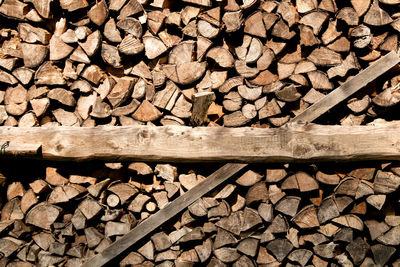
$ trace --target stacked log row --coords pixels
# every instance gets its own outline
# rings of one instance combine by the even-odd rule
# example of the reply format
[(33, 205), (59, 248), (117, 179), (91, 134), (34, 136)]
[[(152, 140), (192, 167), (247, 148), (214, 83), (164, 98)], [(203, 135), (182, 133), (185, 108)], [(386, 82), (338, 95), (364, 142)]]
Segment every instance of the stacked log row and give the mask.
[[(196, 0), (173, 1), (163, 0), (108, 0), (94, 1), (2, 0), (0, 4), (1, 23), (0, 38), (0, 126), (58, 126), (131, 125), (141, 124), (162, 125), (205, 125), (279, 127), (320, 99), (329, 92), (390, 51), (398, 51), (398, 35), (400, 20), (397, 11), (399, 1), (377, 0), (362, 0), (342, 1), (324, 0), (270, 1), (266, 0), (226, 1)], [(398, 72), (386, 77), (387, 82), (378, 82), (337, 108), (325, 123), (356, 125), (368, 122), (375, 118), (398, 118), (386, 109), (397, 105), (400, 100), (398, 89)]]
[[(185, 210), (132, 248), (116, 262), (121, 266), (327, 266), (399, 266), (400, 232), (399, 196), (400, 178), (400, 166), (389, 163), (374, 163), (367, 166), (312, 165), (302, 166), (291, 165), (267, 166), (251, 165), (244, 171), (192, 204)], [(9, 171), (3, 173), (1, 182), (7, 181), (4, 204), (1, 211), (0, 238), (1, 266), (78, 266), (89, 258), (103, 250), (144, 220), (205, 179), (204, 166), (191, 165), (192, 171), (183, 165), (178, 167), (167, 164), (150, 165), (137, 162), (127, 165), (116, 163), (93, 167), (81, 166), (80, 172), (71, 168), (46, 167), (44, 177), (38, 176), (32, 181)]]

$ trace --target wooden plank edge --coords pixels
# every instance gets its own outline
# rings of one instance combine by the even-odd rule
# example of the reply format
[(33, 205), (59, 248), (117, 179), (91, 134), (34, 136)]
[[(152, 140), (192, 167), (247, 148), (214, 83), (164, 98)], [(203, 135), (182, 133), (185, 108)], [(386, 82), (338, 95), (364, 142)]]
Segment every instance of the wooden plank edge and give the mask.
[(96, 255), (82, 265), (82, 267), (96, 267), (103, 266), (149, 234), (156, 229), (201, 197), (234, 175), (247, 166), (247, 164), (231, 164), (233, 163), (225, 165), (209, 176), (205, 180), (170, 203), (165, 207), (138, 225), (120, 239), (112, 244), (100, 253)]

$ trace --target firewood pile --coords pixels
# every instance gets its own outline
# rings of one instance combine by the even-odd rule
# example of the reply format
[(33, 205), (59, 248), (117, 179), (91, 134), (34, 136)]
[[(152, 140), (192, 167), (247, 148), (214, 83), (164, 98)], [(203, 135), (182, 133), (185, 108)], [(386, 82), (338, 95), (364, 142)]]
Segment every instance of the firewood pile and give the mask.
[[(271, 166), (251, 165), (225, 183), (198, 200), (121, 256), (113, 266), (251, 266), (354, 266), (399, 266), (400, 232), (399, 200), (400, 168), (395, 164), (371, 163), (367, 165), (291, 165)], [(0, 225), (0, 266), (78, 266), (95, 254), (99, 253), (134, 227), (203, 180), (216, 166), (191, 165), (189, 170), (187, 165), (149, 164), (135, 162), (130, 164), (111, 163), (95, 165), (52, 166), (37, 167), (34, 173), (24, 170), (14, 171), (2, 169), (2, 184), (6, 183)]]
[[(278, 1), (236, 0), (217, 1), (203, 0), (111, 0), (107, 1), (67, 0), (54, 1), (48, 0), (1, 0), (0, 5), (0, 85), (0, 126), (56, 126), (135, 125), (140, 124), (161, 125), (206, 125), (280, 127), (328, 93), (390, 51), (398, 52), (398, 34), (400, 22), (397, 0), (353, 0), (349, 1), (317, 0)], [(364, 124), (378, 118), (392, 119), (398, 117), (398, 113), (387, 111), (400, 101), (398, 86), (399, 75), (392, 73), (382, 81), (372, 84), (341, 104), (319, 123), (354, 125)]]
[[(0, 0), (0, 126), (16, 126), (20, 127), (166, 125), (247, 127), (281, 127), (328, 94), (392, 51), (399, 53), (400, 12), (398, 0), (353, 0), (349, 1), (317, 0), (276, 1), (268, 0), (23, 0)], [(400, 266), (400, 164), (374, 162), (345, 164), (316, 164), (250, 165), (197, 200), (115, 259), (110, 266), (364, 266)], [(0, 230), (0, 266), (78, 266), (104, 251), (130, 231), (204, 181), (219, 166), (215, 164), (121, 163), (43, 163), (0, 160), (1, 213)], [(400, 78), (397, 62), (385, 66), (389, 71), (351, 96), (317, 119), (316, 123), (348, 125), (379, 124), (400, 118), (398, 111)], [(5, 142), (0, 153), (7, 152)], [(56, 149), (64, 149), (61, 143)]]

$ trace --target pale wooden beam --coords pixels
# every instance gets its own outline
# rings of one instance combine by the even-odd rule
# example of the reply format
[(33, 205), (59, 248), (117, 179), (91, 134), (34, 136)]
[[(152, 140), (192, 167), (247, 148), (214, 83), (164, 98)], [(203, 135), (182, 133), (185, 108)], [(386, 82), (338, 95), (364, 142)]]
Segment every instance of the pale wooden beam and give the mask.
[(400, 62), (400, 57), (394, 52), (392, 51), (386, 55), (370, 66), (351, 79), (347, 81), (343, 84), (321, 99), (312, 105), (304, 111), (291, 120), (291, 123), (302, 122), (312, 122), (323, 114), (358, 91), (369, 83), (373, 81), (380, 76), (392, 68)]
[(98, 159), (110, 161), (133, 160), (145, 161), (192, 162), (235, 162), (258, 163), (337, 161), (364, 160), (400, 160), (400, 125), (366, 126), (326, 126), (311, 124), (300, 125), (295, 124), (287, 127), (272, 129), (248, 128), (200, 127), (195, 128), (180, 126), (149, 127), (145, 126), (84, 128), (77, 127), (35, 128), (0, 127), (0, 145), (9, 140), (14, 144), (42, 144), (41, 154), (31, 154), (29, 157), (48, 160), (63, 160), (78, 161)]
[(82, 265), (82, 267), (99, 267), (104, 265), (116, 257), (156, 229), (183, 210), (198, 199), (234, 175), (248, 165), (244, 164), (226, 164), (208, 177), (202, 182), (184, 194), (168, 204), (168, 205), (138, 225), (128, 233), (101, 252)]

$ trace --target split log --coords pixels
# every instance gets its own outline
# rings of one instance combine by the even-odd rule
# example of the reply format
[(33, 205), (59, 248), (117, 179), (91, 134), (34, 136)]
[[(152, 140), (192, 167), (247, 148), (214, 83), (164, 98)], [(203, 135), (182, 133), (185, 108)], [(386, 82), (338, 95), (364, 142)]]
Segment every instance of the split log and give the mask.
[(25, 221), (27, 224), (31, 224), (44, 229), (50, 229), (50, 227), (58, 217), (61, 211), (62, 210), (58, 207), (53, 205), (45, 204), (43, 205), (37, 205), (29, 211), (26, 217)]
[(379, 106), (385, 107), (389, 107), (397, 104), (400, 100), (398, 94), (398, 86), (394, 86), (396, 87), (391, 87), (386, 89), (371, 100)]
[(33, 44), (23, 43), (22, 46), (23, 55), (24, 65), (29, 68), (36, 67), (42, 64), (46, 57), (48, 53), (48, 49), (46, 46), (38, 44)]
[(87, 7), (88, 5), (87, 1), (85, 0), (72, 1), (70, 0), (61, 0), (60, 3), (60, 4), (62, 8), (67, 10), (70, 12)]
[(243, 18), (242, 13), (241, 11), (237, 11), (233, 12), (227, 12), (223, 15), (222, 20), (225, 25), (227, 33), (228, 32), (234, 32), (238, 31), (241, 27), (243, 22)]
[(353, 43), (355, 47), (361, 49), (367, 47), (370, 43), (372, 39), (370, 28), (364, 25), (360, 25), (352, 30), (350, 34), (350, 37), (354, 39)]
[(359, 17), (365, 14), (365, 13), (368, 9), (370, 7), (371, 1), (372, 0), (351, 0), (351, 3), (356, 12)]
[(4, 0), (0, 7), (0, 12), (2, 15), (16, 19), (24, 20), (25, 16), (28, 12), (28, 5), (23, 3), (19, 1), (8, 0)]
[(100, 26), (103, 24), (108, 16), (108, 8), (106, 2), (103, 0), (99, 2), (98, 2), (93, 6), (91, 8), (88, 13), (88, 15), (91, 21), (97, 25)]
[(213, 60), (222, 67), (227, 68), (229, 68), (233, 66), (234, 59), (230, 52), (226, 49), (222, 47), (215, 47), (208, 51), (206, 55), (207, 58), (211, 58)]
[(60, 69), (59, 69), (55, 66), (49, 61), (48, 61), (39, 67), (39, 68), (34, 77), (36, 81), (36, 84), (41, 85), (64, 85), (65, 81), (63, 77)]
[(263, 17), (261, 12), (257, 12), (249, 16), (245, 22), (244, 31), (246, 33), (264, 38), (266, 37), (266, 31), (264, 27), (259, 27), (259, 25), (263, 25)]
[(321, 48), (317, 48), (313, 50), (313, 51), (308, 57), (308, 59), (314, 63), (314, 64), (322, 66), (334, 66), (342, 63), (341, 55), (329, 49), (322, 47)]
[(189, 62), (187, 63), (175, 65), (164, 65), (163, 67), (163, 71), (166, 76), (174, 82), (180, 84), (187, 85), (185, 84), (190, 84), (196, 81), (200, 78), (202, 77), (206, 70), (206, 65), (203, 61), (203, 63), (193, 62)]
[(365, 14), (364, 19), (364, 23), (374, 26), (380, 26), (388, 24), (392, 22), (393, 21), (389, 14), (387, 12), (380, 8), (379, 3), (377, 0), (373, 0), (371, 5), (367, 13)]
[(101, 44), (101, 34), (99, 31), (95, 31), (87, 36), (85, 41), (83, 42), (78, 42), (80, 46), (85, 52), (89, 57), (93, 56), (95, 53), (99, 48)]
[[(272, 30), (272, 35), (276, 37), (281, 38), (285, 40), (289, 40), (293, 38), (295, 36), (295, 32), (291, 31), (286, 23), (282, 20), (278, 20), (277, 24), (276, 22)], [(260, 37), (262, 37), (261, 35)]]
[(198, 93), (193, 95), (193, 109), (191, 117), (191, 120), (192, 124), (199, 125), (203, 124), (204, 121), (207, 114), (208, 109), (211, 104), (215, 99), (215, 94), (212, 92), (204, 92), (202, 93)]

